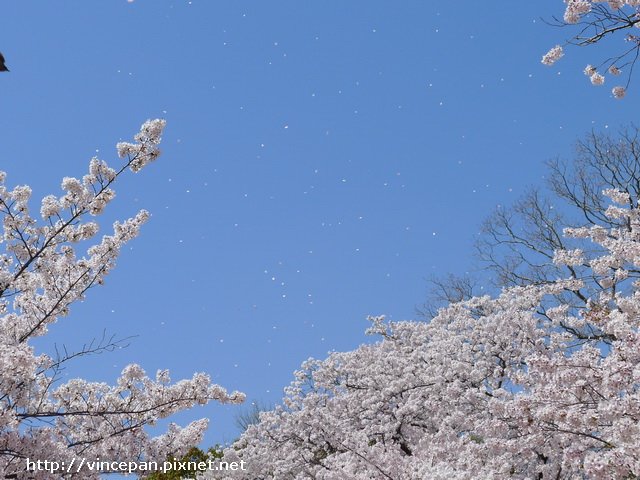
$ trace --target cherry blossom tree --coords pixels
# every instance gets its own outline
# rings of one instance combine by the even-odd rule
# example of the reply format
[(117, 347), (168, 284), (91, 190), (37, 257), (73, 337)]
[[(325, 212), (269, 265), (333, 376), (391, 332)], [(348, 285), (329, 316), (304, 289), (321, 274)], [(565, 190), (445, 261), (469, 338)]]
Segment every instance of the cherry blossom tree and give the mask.
[[(558, 249), (552, 259), (557, 266), (580, 267), (581, 274), (553, 281), (505, 288), (497, 297), (476, 297), (444, 307), (430, 322), (390, 322), (374, 316), (369, 333), (379, 337), (376, 343), (363, 345), (353, 351), (332, 353), (324, 360), (309, 359), (295, 375), (281, 405), (261, 416), (223, 456), (229, 461), (245, 460), (248, 471), (206, 472), (204, 479), (384, 479), (403, 480), (484, 478), (489, 479), (630, 479), (640, 477), (640, 280), (640, 209), (625, 191), (610, 189), (604, 191), (608, 223), (564, 229), (565, 237), (591, 241), (600, 253), (594, 257), (579, 249)], [(590, 281), (602, 286), (580, 305), (557, 301), (560, 295), (582, 291)]]
[(607, 217), (608, 202), (601, 192), (606, 189), (622, 190), (629, 195), (630, 209), (640, 204), (640, 129), (632, 124), (613, 132), (590, 132), (576, 142), (573, 156), (569, 159), (554, 159), (547, 162), (546, 186), (529, 190), (511, 205), (500, 205), (482, 222), (479, 234), (474, 242), (475, 264), (466, 274), (432, 278), (427, 300), (418, 312), (428, 319), (434, 316), (440, 307), (484, 293), (497, 292), (500, 288), (552, 282), (563, 277), (582, 278), (586, 284), (581, 290), (563, 295), (559, 300), (568, 304), (584, 306), (587, 299), (596, 295), (602, 289), (597, 281), (588, 281), (588, 271), (581, 265), (559, 265), (554, 262), (555, 251), (582, 248), (587, 258), (594, 258), (603, 252), (587, 239), (566, 238), (563, 234), (563, 228), (570, 227), (576, 228), (600, 225), (610, 228), (623, 226), (620, 220)]
[[(31, 189), (27, 186), (5, 187), (5, 173), (0, 173), (0, 210), (3, 216), (3, 244), (6, 250), (0, 257), (0, 468), (4, 478), (99, 478), (97, 473), (79, 467), (81, 459), (98, 458), (121, 461), (162, 461), (169, 455), (181, 455), (198, 443), (207, 425), (207, 419), (195, 421), (183, 429), (172, 423), (165, 434), (152, 438), (143, 428), (180, 410), (211, 401), (238, 403), (245, 397), (237, 392), (229, 394), (220, 386), (212, 384), (208, 375), (199, 372), (191, 378), (172, 383), (167, 370), (159, 370), (152, 379), (137, 365), (128, 365), (122, 372), (115, 385), (79, 379), (63, 381), (61, 372), (68, 363), (89, 354), (111, 349), (115, 344), (109, 340), (87, 346), (77, 352), (64, 351), (52, 356), (36, 352), (31, 340), (47, 334), (49, 326), (68, 314), (72, 304), (83, 299), (90, 288), (100, 284), (115, 265), (120, 249), (137, 234), (149, 215), (144, 209), (130, 219), (113, 223), (113, 233), (91, 242), (98, 232), (98, 224), (91, 218), (100, 215), (114, 196), (113, 184), (128, 170), (137, 172), (160, 156), (158, 147), (165, 122), (153, 119), (143, 124), (133, 143), (118, 143), (117, 150), (124, 164), (115, 170), (97, 157), (91, 160), (88, 173), (80, 179), (67, 177), (62, 180), (62, 196), (47, 195), (41, 202), (39, 222), (30, 212)], [(69, 472), (47, 470), (27, 471), (27, 460), (64, 463)], [(81, 257), (77, 249), (92, 244)]]
[(562, 20), (554, 19), (554, 25), (576, 28), (576, 33), (567, 40), (564, 46), (559, 45), (554, 46), (542, 58), (542, 63), (546, 65), (552, 65), (564, 55), (564, 49), (565, 45), (583, 46), (590, 46), (599, 43), (610, 37), (617, 37), (620, 42), (617, 46), (615, 54), (607, 56), (599, 61), (594, 65), (588, 64), (583, 71), (589, 78), (592, 84), (597, 86), (605, 84), (605, 73), (616, 77), (622, 74), (624, 79), (620, 84), (613, 86), (611, 91), (615, 99), (624, 98), (632, 76), (633, 69), (640, 53), (640, 36), (633, 33), (635, 28), (640, 25), (640, 2), (636, 0), (563, 0), (566, 5), (564, 16)]

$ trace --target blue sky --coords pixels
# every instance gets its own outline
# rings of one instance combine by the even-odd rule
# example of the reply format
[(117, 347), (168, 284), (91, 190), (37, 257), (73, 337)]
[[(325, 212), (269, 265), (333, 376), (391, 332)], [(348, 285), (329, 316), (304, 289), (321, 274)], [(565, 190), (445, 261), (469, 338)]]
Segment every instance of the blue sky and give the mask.
[[(594, 50), (571, 50), (553, 69), (540, 65), (540, 56), (571, 33), (540, 21), (563, 13), (561, 0), (533, 2), (481, 2), (466, 0), (450, 4), (420, 1), (137, 1), (5, 2), (1, 8), (0, 47), (12, 72), (0, 76), (0, 169), (8, 171), (8, 185), (30, 184), (36, 198), (58, 192), (62, 176), (82, 176), (93, 154), (116, 164), (115, 142), (130, 139), (145, 119), (161, 117), (168, 121), (161, 159), (137, 175), (130, 175), (116, 187), (117, 199), (103, 218), (103, 232), (108, 233), (111, 222), (145, 208), (154, 215), (139, 237), (125, 250), (115, 271), (59, 324), (39, 347), (50, 348), (52, 341), (75, 348), (106, 331), (122, 337), (137, 335), (128, 348), (77, 363), (67, 374), (111, 382), (128, 362), (138, 362), (150, 373), (169, 367), (175, 380), (205, 370), (221, 385), (246, 392), (250, 401), (277, 403), (294, 370), (308, 357), (324, 357), (329, 350), (350, 350), (365, 342), (366, 316), (384, 314), (395, 320), (415, 318), (415, 308), (424, 301), (428, 276), (463, 272), (472, 264), (471, 246), (482, 219), (498, 204), (508, 205), (530, 186), (543, 183), (545, 159), (570, 155), (573, 142), (589, 130), (615, 128), (634, 119), (638, 93), (632, 89), (623, 101), (612, 100), (609, 86), (593, 88), (581, 72), (585, 65), (604, 58)], [(213, 420), (203, 446), (235, 439), (234, 414), (242, 408), (210, 405), (177, 417), (181, 423), (207, 415)]]

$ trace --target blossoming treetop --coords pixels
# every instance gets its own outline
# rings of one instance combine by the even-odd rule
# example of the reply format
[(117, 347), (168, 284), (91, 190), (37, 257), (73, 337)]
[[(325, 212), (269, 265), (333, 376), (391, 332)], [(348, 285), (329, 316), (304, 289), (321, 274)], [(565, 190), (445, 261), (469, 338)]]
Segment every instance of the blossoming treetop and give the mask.
[[(2, 242), (5, 251), (0, 257), (0, 471), (17, 478), (60, 478), (60, 474), (43, 471), (27, 473), (25, 459), (64, 462), (68, 465), (75, 457), (112, 459), (122, 461), (163, 460), (170, 454), (179, 456), (198, 443), (207, 425), (207, 419), (196, 421), (183, 429), (172, 423), (164, 435), (151, 439), (144, 427), (181, 410), (212, 401), (239, 403), (245, 398), (237, 392), (229, 394), (220, 386), (212, 384), (208, 375), (199, 372), (191, 378), (172, 383), (167, 370), (159, 370), (152, 379), (137, 365), (128, 365), (113, 386), (78, 378), (62, 382), (61, 371), (70, 360), (113, 347), (109, 342), (87, 347), (78, 352), (61, 354), (55, 357), (36, 352), (30, 342), (33, 338), (46, 335), (49, 326), (68, 314), (72, 304), (83, 299), (90, 288), (101, 283), (114, 266), (121, 248), (136, 236), (149, 215), (144, 209), (130, 219), (113, 224), (113, 232), (89, 247), (84, 256), (77, 256), (75, 244), (93, 239), (98, 231), (98, 224), (90, 218), (98, 216), (115, 196), (112, 186), (126, 170), (137, 172), (156, 159), (160, 154), (159, 145), (165, 123), (162, 119), (144, 122), (134, 142), (117, 144), (118, 154), (126, 161), (118, 170), (93, 157), (89, 165), (89, 172), (80, 179), (65, 177), (62, 182), (63, 196), (48, 195), (42, 200), (40, 210), (41, 222), (31, 215), (29, 205), (31, 190), (28, 186), (18, 186), (10, 190), (4, 184), (6, 175), (0, 172), (0, 209), (3, 227)], [(80, 471), (67, 475), (85, 479), (98, 478), (97, 472)]]
[[(617, 85), (612, 88), (612, 93), (614, 97), (619, 99), (624, 97), (629, 86), (633, 69), (640, 51), (640, 36), (628, 31), (640, 25), (640, 0), (564, 0), (566, 6), (564, 15), (562, 20), (556, 20), (557, 25), (577, 28), (577, 32), (565, 42), (569, 45), (588, 46), (596, 44), (608, 37), (625, 33), (624, 40), (625, 44), (614, 54), (598, 62), (595, 66), (590, 64), (585, 67), (584, 72), (589, 78), (592, 84), (597, 86), (605, 84), (605, 73), (615, 76), (623, 75), (626, 79), (622, 85)], [(564, 48), (560, 45), (556, 45), (543, 56), (542, 63), (551, 66), (564, 55)]]

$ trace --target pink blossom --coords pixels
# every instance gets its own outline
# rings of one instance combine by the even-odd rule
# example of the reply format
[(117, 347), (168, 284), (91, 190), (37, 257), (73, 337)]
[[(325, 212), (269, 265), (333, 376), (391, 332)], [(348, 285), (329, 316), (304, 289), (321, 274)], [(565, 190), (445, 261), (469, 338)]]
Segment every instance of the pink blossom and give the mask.
[(612, 89), (612, 93), (614, 97), (614, 98), (619, 99), (623, 98), (626, 94), (626, 89), (621, 86), (617, 86)]
[(600, 74), (596, 72), (597, 73), (592, 74), (590, 78), (591, 83), (594, 85), (598, 86), (604, 84), (605, 78)]
[(541, 63), (548, 66), (552, 65), (564, 55), (563, 49), (560, 45), (556, 45), (556, 46), (549, 50), (542, 58)]

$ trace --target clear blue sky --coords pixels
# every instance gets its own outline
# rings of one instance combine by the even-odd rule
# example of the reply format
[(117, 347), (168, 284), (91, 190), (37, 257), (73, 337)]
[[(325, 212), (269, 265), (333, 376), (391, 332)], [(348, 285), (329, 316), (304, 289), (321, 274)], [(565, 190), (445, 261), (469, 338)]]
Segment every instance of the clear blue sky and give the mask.
[[(250, 401), (276, 402), (303, 359), (324, 356), (330, 350), (350, 350), (365, 342), (366, 315), (386, 314), (393, 319), (411, 319), (425, 296), (428, 276), (463, 271), (471, 264), (471, 245), (481, 220), (498, 204), (509, 204), (530, 185), (541, 185), (544, 159), (570, 155), (573, 141), (589, 130), (611, 128), (637, 118), (638, 91), (633, 89), (623, 101), (612, 100), (609, 86), (593, 88), (581, 71), (597, 52), (571, 50), (555, 68), (541, 66), (540, 56), (570, 32), (545, 25), (540, 19), (563, 14), (561, 0), (529, 2), (325, 1), (128, 1), (76, 2), (5, 2), (0, 9), (0, 47), (12, 72), (0, 75), (0, 169), (8, 171), (8, 185), (31, 184), (36, 198), (58, 191), (62, 176), (82, 176), (93, 154), (115, 162), (115, 142), (130, 139), (144, 119), (162, 117), (168, 121), (161, 159), (117, 186), (117, 199), (103, 220), (106, 234), (112, 221), (145, 208), (154, 216), (121, 258), (105, 287), (93, 290), (47, 338), (74, 348), (106, 331), (121, 336), (138, 335), (129, 348), (77, 363), (67, 374), (111, 382), (128, 362), (138, 362), (150, 373), (169, 367), (175, 380), (205, 370), (221, 385), (246, 392)], [(213, 420), (203, 446), (235, 438), (234, 408), (211, 405), (179, 416), (181, 422), (207, 415)]]

